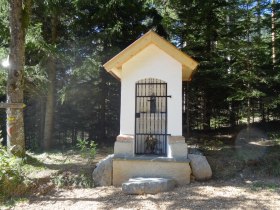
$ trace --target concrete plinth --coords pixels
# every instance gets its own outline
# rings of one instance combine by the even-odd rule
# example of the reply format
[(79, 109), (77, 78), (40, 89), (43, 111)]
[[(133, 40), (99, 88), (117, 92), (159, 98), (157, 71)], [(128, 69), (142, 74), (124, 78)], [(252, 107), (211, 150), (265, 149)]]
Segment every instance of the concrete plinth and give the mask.
[(121, 135), (117, 136), (117, 139), (114, 145), (114, 153), (115, 155), (130, 156), (134, 156), (134, 136), (132, 135)]
[(168, 142), (167, 140), (168, 148), (168, 157), (177, 158), (186, 158), (188, 154), (188, 148), (186, 143), (185, 142), (185, 138), (182, 136), (168, 136)]
[(190, 181), (190, 177), (191, 171), (189, 163), (189, 159), (185, 158), (174, 158), (146, 156), (127, 157), (115, 155), (113, 159), (113, 186), (119, 186), (123, 183), (127, 181), (131, 178), (138, 177), (159, 177), (164, 178), (173, 179), (180, 185), (188, 184)]

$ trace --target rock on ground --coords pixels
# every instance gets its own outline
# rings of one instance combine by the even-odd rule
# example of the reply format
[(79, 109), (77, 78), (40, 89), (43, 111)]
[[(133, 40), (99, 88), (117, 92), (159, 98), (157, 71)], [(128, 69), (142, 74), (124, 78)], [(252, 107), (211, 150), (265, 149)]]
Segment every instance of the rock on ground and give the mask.
[(137, 178), (133, 178), (129, 179), (129, 181), (122, 184), (122, 191), (126, 194), (132, 194), (136, 195), (145, 194), (156, 194), (160, 192), (163, 192), (172, 190), (176, 185), (176, 181), (172, 179), (160, 178), (145, 178), (139, 177)]
[(112, 154), (110, 155), (109, 155), (104, 159), (98, 162), (98, 163), (92, 174), (95, 187), (96, 186), (108, 186), (112, 185), (112, 181), (113, 163), (113, 159), (114, 155)]
[(191, 160), (190, 165), (191, 165), (192, 173), (194, 176), (196, 180), (206, 180), (211, 178), (212, 176), (212, 171), (210, 166), (205, 156), (193, 154), (188, 154), (188, 158)]

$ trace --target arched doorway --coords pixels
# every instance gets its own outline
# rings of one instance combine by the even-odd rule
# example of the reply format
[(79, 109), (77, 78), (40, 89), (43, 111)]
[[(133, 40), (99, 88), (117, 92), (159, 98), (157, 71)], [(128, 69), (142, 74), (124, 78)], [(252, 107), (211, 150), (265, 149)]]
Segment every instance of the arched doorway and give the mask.
[(140, 155), (153, 155), (166, 156), (167, 152), (167, 87), (167, 83), (159, 79), (153, 78), (148, 78), (140, 80), (136, 83), (135, 102), (135, 154)]

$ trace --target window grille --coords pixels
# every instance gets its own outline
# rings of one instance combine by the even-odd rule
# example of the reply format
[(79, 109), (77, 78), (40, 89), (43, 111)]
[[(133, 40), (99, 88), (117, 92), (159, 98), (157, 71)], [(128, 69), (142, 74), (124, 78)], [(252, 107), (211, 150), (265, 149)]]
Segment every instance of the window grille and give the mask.
[(136, 84), (135, 101), (135, 153), (138, 155), (153, 155), (166, 156), (167, 152), (167, 98), (171, 96), (167, 96), (167, 83), (161, 80), (153, 78), (149, 78), (138, 81)]

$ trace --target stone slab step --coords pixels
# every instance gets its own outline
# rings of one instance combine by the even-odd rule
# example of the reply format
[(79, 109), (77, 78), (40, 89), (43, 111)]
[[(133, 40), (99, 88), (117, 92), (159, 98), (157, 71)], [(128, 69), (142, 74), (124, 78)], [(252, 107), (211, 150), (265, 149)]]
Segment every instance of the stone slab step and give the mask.
[(135, 178), (130, 179), (126, 182), (122, 184), (122, 191), (126, 194), (138, 195), (141, 194), (156, 194), (160, 192), (163, 192), (172, 190), (176, 185), (176, 181), (172, 179), (162, 178), (148, 178), (139, 177)]

